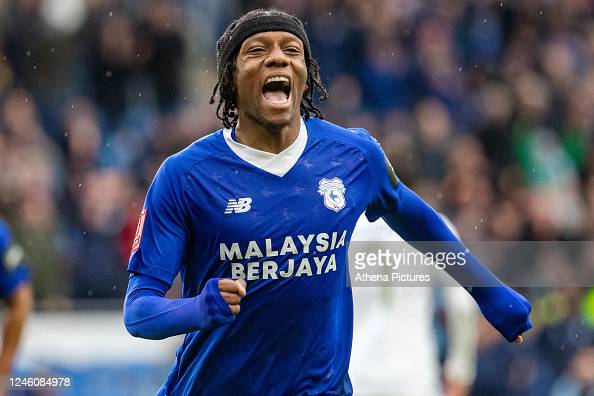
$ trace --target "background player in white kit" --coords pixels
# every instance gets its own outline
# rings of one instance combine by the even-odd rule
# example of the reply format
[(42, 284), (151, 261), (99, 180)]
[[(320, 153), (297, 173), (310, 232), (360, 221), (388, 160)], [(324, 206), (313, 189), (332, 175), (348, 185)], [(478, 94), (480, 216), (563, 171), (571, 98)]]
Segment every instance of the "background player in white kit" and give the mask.
[[(353, 287), (354, 311), (354, 330), (349, 375), (358, 394), (366, 396), (439, 396), (462, 396), (468, 394), (475, 376), (479, 312), (471, 298), (462, 288), (450, 287), (439, 289), (446, 317), (447, 351), (443, 368), (443, 382), (434, 322), (436, 289), (429, 287)], [(385, 246), (389, 248), (389, 242), (404, 241), (382, 220), (371, 223), (361, 215), (351, 239), (357, 249), (364, 249), (362, 242), (388, 242)]]

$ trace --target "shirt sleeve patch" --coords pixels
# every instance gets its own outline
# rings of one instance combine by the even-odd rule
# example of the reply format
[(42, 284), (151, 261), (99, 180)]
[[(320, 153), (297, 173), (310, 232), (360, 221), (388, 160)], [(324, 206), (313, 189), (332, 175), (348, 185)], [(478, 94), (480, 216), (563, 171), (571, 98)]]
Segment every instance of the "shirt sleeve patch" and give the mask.
[(390, 162), (386, 156), (385, 158), (386, 168), (388, 175), (388, 177), (393, 188), (395, 188), (398, 184), (399, 180)]
[(137, 251), (140, 245), (144, 223), (146, 212), (146, 208), (143, 208), (141, 212), (136, 231), (132, 246), (132, 248), (131, 252), (133, 253)]

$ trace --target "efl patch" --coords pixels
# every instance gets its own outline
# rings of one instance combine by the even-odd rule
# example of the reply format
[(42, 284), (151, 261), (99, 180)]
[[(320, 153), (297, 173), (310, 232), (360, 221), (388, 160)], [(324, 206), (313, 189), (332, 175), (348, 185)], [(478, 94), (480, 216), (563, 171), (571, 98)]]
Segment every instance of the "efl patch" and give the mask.
[(336, 178), (328, 179), (324, 178), (319, 181), (319, 187), (318, 191), (324, 198), (324, 203), (326, 207), (336, 212), (340, 211), (346, 204), (346, 199), (344, 194), (346, 190), (342, 181), (340, 178), (334, 177)]
[(132, 253), (133, 253), (137, 251), (140, 245), (142, 234), (144, 223), (146, 212), (146, 208), (144, 208), (141, 212), (136, 231), (132, 247)]

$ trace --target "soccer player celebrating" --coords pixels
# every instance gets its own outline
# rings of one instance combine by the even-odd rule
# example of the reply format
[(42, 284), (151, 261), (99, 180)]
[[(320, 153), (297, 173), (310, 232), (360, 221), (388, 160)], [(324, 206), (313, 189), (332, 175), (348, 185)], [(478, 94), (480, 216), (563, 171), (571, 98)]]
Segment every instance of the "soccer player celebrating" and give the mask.
[[(129, 264), (130, 279), (124, 309), (124, 321), (131, 335), (155, 340), (186, 333), (169, 376), (158, 395), (350, 395), (352, 391), (347, 372), (352, 338), (352, 295), (348, 283), (347, 246), (356, 223), (363, 212), (371, 222), (381, 217), (407, 241), (434, 241), (434, 248), (459, 253), (466, 249), (435, 212), (397, 178), (378, 143), (363, 129), (348, 129), (326, 122), (312, 101), (316, 88), (325, 94), (304, 27), (297, 18), (277, 10), (253, 10), (230, 24), (217, 43), (218, 80), (213, 96), (220, 95), (216, 113), (226, 127), (199, 140), (163, 162), (146, 196)], [(456, 280), (469, 286), (486, 285), (467, 289), (485, 316), (509, 342), (520, 339), (522, 333), (530, 328), (530, 305), (523, 297), (501, 283), (469, 252), (466, 265), (448, 271)], [(177, 274), (181, 273), (182, 295), (178, 300), (164, 297)]]
[(32, 289), (30, 285), (28, 272), (23, 264), (24, 255), (21, 247), (14, 242), (7, 224), (0, 218), (0, 297), (6, 302), (6, 309), (4, 316), (2, 348), (0, 354), (0, 394), (4, 394), (6, 389), (13, 362), (25, 323), (32, 309), (33, 302)]

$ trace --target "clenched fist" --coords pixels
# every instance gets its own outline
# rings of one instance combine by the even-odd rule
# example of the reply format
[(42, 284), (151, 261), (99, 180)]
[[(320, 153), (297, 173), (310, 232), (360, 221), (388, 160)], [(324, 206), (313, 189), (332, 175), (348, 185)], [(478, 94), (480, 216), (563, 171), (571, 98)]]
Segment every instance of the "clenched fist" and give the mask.
[(219, 279), (218, 284), (219, 292), (227, 304), (233, 315), (237, 315), (240, 311), (241, 298), (246, 295), (246, 282), (242, 279), (238, 280), (226, 279)]

